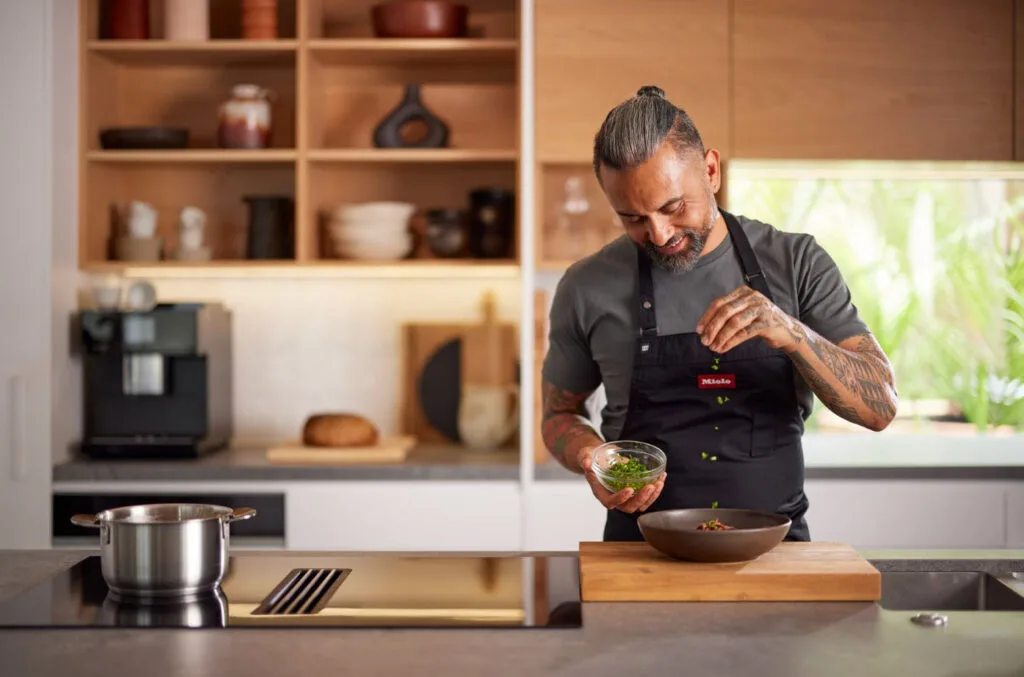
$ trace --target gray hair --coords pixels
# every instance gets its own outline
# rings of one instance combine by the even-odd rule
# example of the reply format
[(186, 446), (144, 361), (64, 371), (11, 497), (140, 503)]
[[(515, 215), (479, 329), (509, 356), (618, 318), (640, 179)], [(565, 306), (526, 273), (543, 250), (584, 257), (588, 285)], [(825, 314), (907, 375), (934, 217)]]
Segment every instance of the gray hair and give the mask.
[(640, 88), (635, 96), (619, 104), (608, 113), (595, 137), (593, 155), (594, 171), (600, 181), (600, 165), (604, 165), (617, 170), (634, 168), (647, 161), (667, 138), (681, 155), (696, 150), (702, 157), (705, 151), (702, 139), (690, 116), (682, 109), (668, 101), (663, 90), (656, 86), (645, 86)]

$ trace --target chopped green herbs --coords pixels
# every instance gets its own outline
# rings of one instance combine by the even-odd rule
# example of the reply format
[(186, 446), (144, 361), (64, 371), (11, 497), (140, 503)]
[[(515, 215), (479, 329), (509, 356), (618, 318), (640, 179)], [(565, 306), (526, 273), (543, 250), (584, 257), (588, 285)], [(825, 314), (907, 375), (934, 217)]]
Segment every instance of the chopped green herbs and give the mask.
[(610, 465), (605, 472), (605, 484), (613, 491), (617, 492), (630, 487), (635, 491), (639, 491), (651, 481), (651, 477), (645, 477), (651, 473), (643, 461), (634, 458), (619, 457), (623, 459)]

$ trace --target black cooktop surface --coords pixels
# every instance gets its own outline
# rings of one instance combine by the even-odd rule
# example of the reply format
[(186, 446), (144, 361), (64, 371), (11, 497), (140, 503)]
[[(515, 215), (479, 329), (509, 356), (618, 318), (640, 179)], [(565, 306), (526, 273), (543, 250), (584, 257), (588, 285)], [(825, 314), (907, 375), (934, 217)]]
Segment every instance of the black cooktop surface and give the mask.
[(172, 628), (297, 627), (578, 628), (582, 625), (576, 556), (535, 557), (519, 556), (443, 556), (268, 553), (254, 552), (231, 555), (228, 572), (218, 589), (197, 600), (152, 602), (120, 599), (110, 595), (102, 574), (100, 556), (91, 556), (21, 594), (0, 603), (0, 627), (45, 628), (157, 627)]

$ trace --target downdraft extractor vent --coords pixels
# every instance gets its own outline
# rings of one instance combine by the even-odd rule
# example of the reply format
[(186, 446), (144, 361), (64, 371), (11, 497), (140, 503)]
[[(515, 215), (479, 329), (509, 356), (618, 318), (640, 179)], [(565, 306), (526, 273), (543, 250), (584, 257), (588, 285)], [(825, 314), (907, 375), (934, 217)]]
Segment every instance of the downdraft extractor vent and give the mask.
[(253, 613), (255, 615), (308, 615), (318, 613), (328, 602), (335, 592), (351, 571), (351, 569), (321, 569), (299, 568), (290, 572), (263, 601)]

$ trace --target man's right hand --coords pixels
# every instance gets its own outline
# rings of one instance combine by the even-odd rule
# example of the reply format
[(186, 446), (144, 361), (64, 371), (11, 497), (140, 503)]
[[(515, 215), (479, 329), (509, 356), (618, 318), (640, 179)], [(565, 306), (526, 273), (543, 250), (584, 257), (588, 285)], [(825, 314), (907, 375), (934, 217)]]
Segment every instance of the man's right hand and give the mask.
[(645, 512), (658, 497), (663, 489), (667, 473), (663, 473), (656, 481), (644, 487), (638, 494), (631, 488), (626, 488), (616, 493), (607, 490), (600, 482), (592, 468), (592, 455), (597, 446), (589, 446), (580, 449), (577, 455), (577, 463), (583, 471), (595, 497), (608, 509), (617, 509), (625, 513)]

